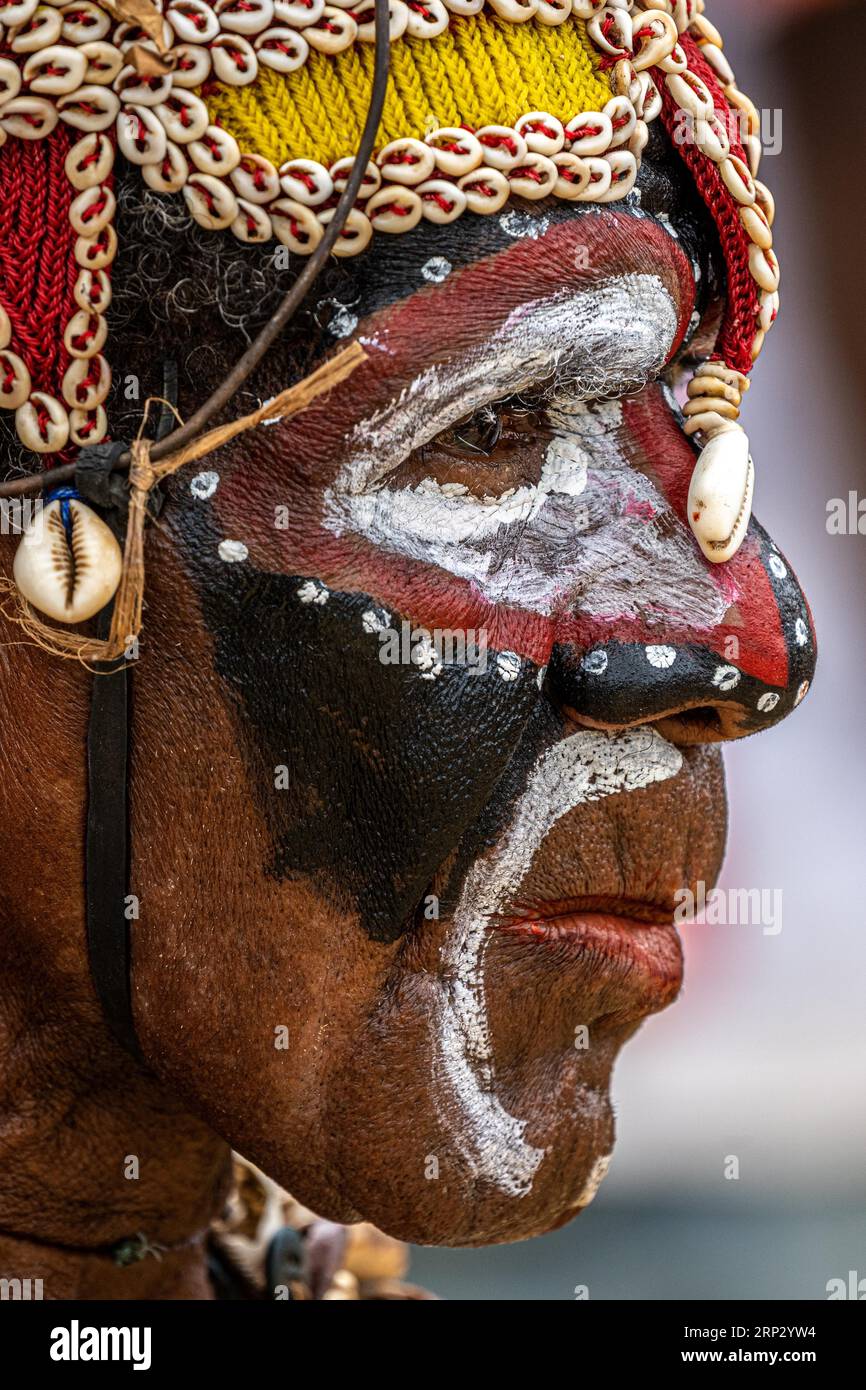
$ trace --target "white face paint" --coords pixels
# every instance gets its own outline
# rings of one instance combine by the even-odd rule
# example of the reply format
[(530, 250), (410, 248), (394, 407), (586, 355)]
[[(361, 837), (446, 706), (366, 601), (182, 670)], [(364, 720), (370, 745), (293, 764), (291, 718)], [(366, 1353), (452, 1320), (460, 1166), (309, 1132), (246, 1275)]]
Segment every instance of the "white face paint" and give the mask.
[(447, 980), (432, 1022), (434, 1037), (434, 1093), (437, 1111), (475, 1177), (487, 1179), (505, 1193), (519, 1198), (527, 1194), (546, 1152), (531, 1145), (525, 1138), (526, 1122), (507, 1112), (496, 1097), (494, 1065), (485, 998), (484, 959), (492, 924), (514, 898), (547, 834), (561, 817), (579, 805), (675, 777), (682, 765), (682, 754), (652, 729), (641, 728), (614, 735), (591, 731), (577, 733), (552, 746), (538, 762), (515, 809), (511, 825), (493, 853), (475, 862), (466, 876), (448, 940), (441, 952)]
[[(615, 393), (651, 379), (663, 369), (677, 332), (677, 313), (671, 297), (657, 276), (637, 275), (618, 278), (600, 288), (529, 304), (512, 314), (487, 352), (427, 370), (377, 415), (357, 426), (351, 439), (352, 455), (325, 496), (324, 524), (336, 535), (359, 534), (382, 548), (472, 582), (488, 600), (546, 615), (578, 603), (582, 612), (593, 617), (641, 617), (652, 607), (665, 613), (682, 612), (686, 600), (690, 621), (709, 627), (721, 621), (730, 601), (720, 594), (688, 533), (652, 481), (629, 465), (616, 436), (623, 420), (620, 400), (593, 401), (600, 390)], [(464, 485), (427, 478), (415, 486), (392, 488), (382, 484), (411, 453), (485, 404), (553, 378), (562, 382), (545, 407), (552, 434), (537, 484), (512, 488), (496, 497), (474, 495)]]

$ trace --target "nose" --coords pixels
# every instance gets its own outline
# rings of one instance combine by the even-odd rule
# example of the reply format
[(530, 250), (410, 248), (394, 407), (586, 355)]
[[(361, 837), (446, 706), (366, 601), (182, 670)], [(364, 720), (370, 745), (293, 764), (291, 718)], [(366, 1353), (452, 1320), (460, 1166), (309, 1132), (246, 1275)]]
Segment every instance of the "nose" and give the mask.
[(548, 696), (581, 724), (611, 730), (652, 722), (663, 735), (679, 745), (718, 742), (744, 737), (780, 722), (798, 706), (809, 690), (816, 662), (816, 643), (811, 613), (795, 574), (763, 527), (753, 520), (741, 551), (723, 569), (723, 579), (732, 600), (720, 624), (708, 630), (654, 617), (652, 627), (595, 618), (590, 623), (573, 613), (565, 639), (554, 643), (544, 685)]

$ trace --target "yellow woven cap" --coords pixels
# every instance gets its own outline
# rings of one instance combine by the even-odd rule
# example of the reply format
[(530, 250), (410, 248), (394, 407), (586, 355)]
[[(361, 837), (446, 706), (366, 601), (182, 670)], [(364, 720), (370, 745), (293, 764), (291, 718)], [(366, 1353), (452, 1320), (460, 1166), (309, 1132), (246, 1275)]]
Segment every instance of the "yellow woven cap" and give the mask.
[[(464, 20), (451, 14), (449, 28), (434, 39), (400, 38), (391, 48), (391, 75), (376, 147), (405, 136), (421, 138), (437, 127), (465, 124), (477, 128), (490, 124), (510, 124), (533, 109), (547, 111), (565, 121), (582, 112), (602, 109), (612, 96), (609, 81), (598, 69), (598, 54), (587, 37), (585, 23), (574, 19), (556, 27), (503, 22), (498, 16), (483, 13)], [(265, 156), (278, 166), (290, 158), (309, 158), (328, 165), (357, 148), (370, 97), (374, 59), (373, 44), (358, 44), (334, 57), (313, 51), (302, 68), (286, 76), (261, 68), (257, 82), (245, 87), (223, 86), (207, 96), (212, 117), (236, 138), (242, 148)]]

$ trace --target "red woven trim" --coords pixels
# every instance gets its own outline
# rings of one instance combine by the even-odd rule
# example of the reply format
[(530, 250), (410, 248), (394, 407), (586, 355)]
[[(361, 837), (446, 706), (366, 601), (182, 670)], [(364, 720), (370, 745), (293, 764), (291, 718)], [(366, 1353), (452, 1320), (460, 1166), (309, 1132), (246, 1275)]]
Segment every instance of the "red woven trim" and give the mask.
[[(716, 355), (729, 366), (748, 376), (752, 368), (752, 345), (758, 330), (759, 290), (749, 268), (750, 242), (740, 220), (738, 205), (728, 190), (719, 172), (718, 166), (701, 152), (693, 142), (677, 143), (674, 138), (680, 108), (667, 89), (662, 72), (656, 69), (654, 75), (663, 97), (662, 121), (672, 138), (672, 142), (686, 163), (717, 226), (727, 269), (728, 290), (726, 310), (716, 348)], [(731, 134), (731, 151), (749, 165), (729, 105), (716, 75), (703, 58), (699, 45), (686, 33), (679, 40), (688, 57), (689, 69), (704, 81), (713, 96), (717, 114)]]

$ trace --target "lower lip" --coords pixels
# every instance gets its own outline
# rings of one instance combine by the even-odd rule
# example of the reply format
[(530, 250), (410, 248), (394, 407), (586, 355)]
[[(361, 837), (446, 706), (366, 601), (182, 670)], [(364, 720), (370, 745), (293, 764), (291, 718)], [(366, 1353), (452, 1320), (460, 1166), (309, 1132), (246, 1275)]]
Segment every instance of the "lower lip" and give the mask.
[(626, 986), (628, 995), (641, 1003), (645, 1012), (657, 1011), (672, 1002), (681, 988), (683, 973), (682, 947), (676, 930), (672, 924), (652, 924), (609, 913), (566, 913), (549, 919), (536, 917), (497, 923), (497, 932), (516, 941), (532, 944), (547, 952), (566, 969), (571, 961), (585, 970), (591, 966), (593, 982), (603, 986)]

